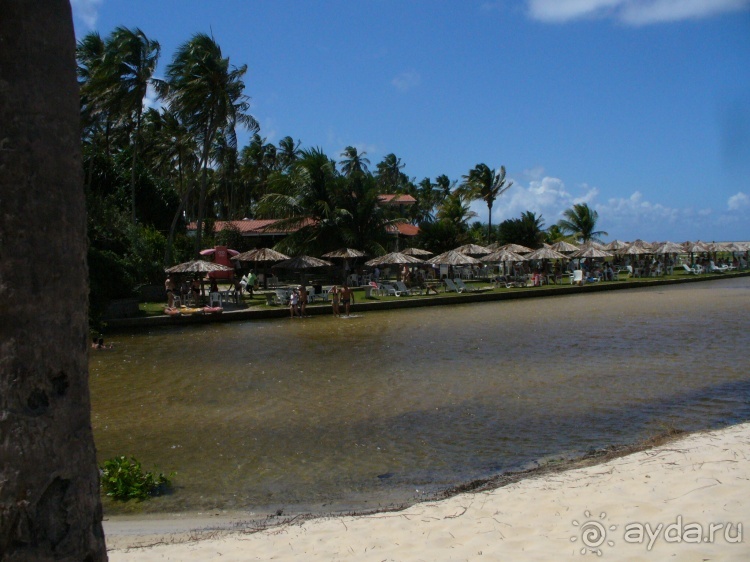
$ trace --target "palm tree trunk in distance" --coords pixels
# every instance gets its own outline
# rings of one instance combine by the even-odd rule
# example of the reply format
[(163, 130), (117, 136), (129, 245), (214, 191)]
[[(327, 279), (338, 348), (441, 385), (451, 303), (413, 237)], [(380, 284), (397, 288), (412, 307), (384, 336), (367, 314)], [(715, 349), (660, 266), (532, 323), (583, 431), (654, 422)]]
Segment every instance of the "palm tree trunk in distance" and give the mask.
[(88, 349), (86, 227), (80, 133), (80, 104), (76, 79), (75, 43), (70, 6), (66, 0), (3, 0), (0, 21), (0, 195), (1, 202), (0, 245), (0, 558), (3, 562), (32, 561), (98, 562), (107, 559), (103, 530), (97, 466), (90, 419), (87, 362)]

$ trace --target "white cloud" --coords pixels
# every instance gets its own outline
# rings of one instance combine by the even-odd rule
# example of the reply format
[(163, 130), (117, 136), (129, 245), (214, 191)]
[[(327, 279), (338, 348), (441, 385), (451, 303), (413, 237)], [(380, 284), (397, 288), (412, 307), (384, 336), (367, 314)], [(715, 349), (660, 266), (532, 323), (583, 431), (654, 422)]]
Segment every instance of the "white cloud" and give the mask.
[(421, 82), (421, 78), (419, 74), (413, 71), (404, 72), (393, 78), (391, 82), (395, 88), (402, 92), (408, 91), (418, 86)]
[(742, 192), (738, 192), (738, 193), (730, 197), (727, 202), (727, 207), (729, 211), (737, 211), (750, 208), (750, 197), (746, 194)]
[(98, 12), (103, 0), (71, 0), (71, 6), (74, 19), (82, 22), (89, 31), (95, 29), (98, 18)]
[[(576, 203), (593, 201), (598, 193), (597, 189), (585, 185), (579, 187), (577, 196), (568, 191), (564, 183), (558, 178), (546, 176), (539, 179), (530, 180), (528, 186), (524, 186), (511, 178), (507, 178), (514, 182), (513, 186), (493, 204), (492, 219), (493, 224), (498, 224), (504, 220), (518, 217), (526, 211), (530, 211), (543, 218), (546, 228), (556, 223), (562, 216), (563, 211)], [(487, 206), (482, 200), (471, 203), (471, 209), (479, 214), (478, 220), (487, 221)], [(523, 173), (534, 172), (539, 173), (539, 168)]]
[(528, 13), (534, 19), (549, 23), (560, 23), (584, 18), (611, 17), (629, 25), (643, 25), (709, 17), (720, 14), (747, 9), (750, 5), (750, 0), (528, 0)]
[(583, 18), (601, 15), (604, 15), (613, 8), (623, 3), (626, 0), (529, 0), (528, 5), (529, 14), (533, 18), (544, 22), (557, 23)]
[[(560, 178), (545, 176), (539, 179), (531, 179), (526, 186), (514, 180), (514, 185), (493, 204), (492, 221), (494, 226), (507, 219), (519, 218), (523, 212), (530, 211), (543, 218), (545, 228), (549, 228), (560, 220), (564, 211), (577, 203), (586, 203), (599, 214), (598, 229), (608, 232), (604, 240), (632, 240), (639, 238), (650, 241), (670, 240), (676, 242), (699, 239), (712, 240), (746, 240), (746, 217), (750, 204), (750, 195), (740, 192), (728, 198), (726, 212), (722, 213), (712, 208), (672, 207), (648, 201), (640, 191), (633, 192), (630, 196), (609, 198), (606, 202), (598, 202), (600, 190), (584, 183), (569, 189)], [(482, 200), (471, 202), (471, 210), (477, 213), (477, 220), (487, 223), (487, 206)], [(522, 175), (528, 177), (538, 173), (539, 169), (525, 170)]]

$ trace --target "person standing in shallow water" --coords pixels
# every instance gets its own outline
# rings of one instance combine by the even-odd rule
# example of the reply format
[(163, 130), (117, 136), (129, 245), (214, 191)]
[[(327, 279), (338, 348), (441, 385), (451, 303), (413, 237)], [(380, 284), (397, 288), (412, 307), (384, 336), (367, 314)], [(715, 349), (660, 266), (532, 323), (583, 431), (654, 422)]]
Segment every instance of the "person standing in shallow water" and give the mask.
[(346, 317), (350, 315), (350, 303), (354, 302), (354, 296), (352, 290), (345, 282), (340, 290), (341, 304), (344, 305)]
[(331, 299), (332, 305), (333, 316), (340, 316), (339, 301), (339, 287), (335, 285), (331, 287), (328, 293)]
[(166, 278), (165, 283), (165, 289), (167, 297), (168, 303), (167, 303), (169, 308), (173, 308), (174, 302), (174, 291), (176, 287), (171, 275)]
[(298, 313), (299, 295), (298, 291), (295, 289), (291, 292), (289, 301), (290, 311), (290, 318), (294, 318)]
[(305, 285), (299, 285), (299, 313), (300, 317), (306, 317), (306, 307), (308, 300), (308, 294)]

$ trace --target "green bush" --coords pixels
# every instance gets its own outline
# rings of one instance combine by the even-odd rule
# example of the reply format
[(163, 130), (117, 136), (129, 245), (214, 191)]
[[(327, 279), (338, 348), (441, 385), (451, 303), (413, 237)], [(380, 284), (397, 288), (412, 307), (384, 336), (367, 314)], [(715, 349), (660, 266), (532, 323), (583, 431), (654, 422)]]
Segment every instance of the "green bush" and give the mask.
[(143, 472), (140, 462), (133, 457), (128, 459), (124, 456), (119, 456), (106, 461), (101, 468), (101, 476), (102, 488), (106, 495), (117, 500), (127, 501), (131, 499), (135, 499), (140, 501), (166, 492), (171, 486), (170, 478), (174, 476), (173, 472), (168, 477), (161, 473), (155, 475), (151, 472)]

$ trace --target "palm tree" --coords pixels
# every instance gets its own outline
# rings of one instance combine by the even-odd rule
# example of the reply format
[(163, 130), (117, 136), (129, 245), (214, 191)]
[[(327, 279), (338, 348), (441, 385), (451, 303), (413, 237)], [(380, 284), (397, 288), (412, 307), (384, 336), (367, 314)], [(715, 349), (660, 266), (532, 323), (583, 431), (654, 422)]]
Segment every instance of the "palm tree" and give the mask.
[(480, 199), (484, 200), (488, 207), (489, 215), (487, 240), (490, 241), (492, 229), (492, 208), (495, 200), (510, 188), (514, 183), (505, 181), (506, 170), (502, 165), (498, 173), (490, 169), (486, 164), (480, 163), (475, 166), (468, 174), (463, 176), (464, 180), (462, 187), (467, 193), (471, 199)]
[(558, 226), (562, 231), (572, 235), (580, 242), (586, 242), (591, 240), (598, 241), (600, 236), (608, 236), (608, 233), (604, 231), (595, 231), (597, 220), (598, 222), (598, 213), (589, 207), (587, 203), (582, 203), (578, 204), (574, 204), (572, 208), (566, 210), (563, 214), (565, 218), (558, 221)]
[(350, 177), (356, 174), (366, 174), (368, 171), (369, 159), (365, 158), (366, 152), (358, 152), (356, 148), (348, 145), (342, 153), (341, 152), (342, 159), (340, 163), (342, 174), (347, 177)]
[(257, 209), (259, 216), (279, 219), (274, 225), (274, 229), (281, 229), (293, 232), (278, 245), (279, 250), (294, 253), (300, 252), (313, 254), (332, 247), (339, 238), (339, 225), (342, 214), (338, 205), (341, 189), (341, 177), (337, 171), (335, 162), (319, 149), (304, 150), (288, 174), (273, 174), (269, 187), (270, 192), (260, 199)]
[(443, 174), (436, 177), (435, 183), (439, 192), (439, 202), (441, 202), (447, 198), (455, 187), (456, 182), (449, 179), (447, 175)]
[(103, 74), (103, 78), (109, 86), (108, 96), (118, 111), (118, 116), (128, 128), (132, 122), (135, 126), (132, 135), (131, 189), (131, 219), (134, 224), (136, 219), (135, 191), (137, 162), (144, 100), (159, 58), (160, 46), (158, 42), (151, 40), (138, 28), (133, 30), (118, 26), (106, 41), (103, 59), (97, 70)]
[[(91, 424), (88, 378), (88, 290), (86, 256), (86, 215), (81, 164), (80, 96), (75, 74), (75, 42), (70, 4), (65, 0), (38, 2), (10, 0), (3, 2), (0, 23), (0, 73), (3, 93), (0, 102), (3, 148), (0, 152), (0, 191), (3, 199), (1, 280), (0, 295), (13, 301), (13, 320), (1, 322), (0, 333), (3, 349), (0, 370), (1, 423), (0, 550), (2, 560), (86, 560), (95, 562), (107, 560), (99, 492), (99, 478)], [(19, 267), (31, 254), (56, 273), (54, 292), (28, 282), (26, 268)]]
[(298, 160), (302, 153), (300, 149), (300, 141), (295, 142), (291, 136), (286, 136), (279, 141), (277, 155), (277, 163), (280, 170), (286, 171)]
[(403, 175), (401, 171), (405, 166), (395, 154), (389, 153), (377, 166), (377, 172), (376, 176), (384, 191), (392, 193), (399, 190), (403, 183)]
[(239, 67), (230, 67), (229, 58), (223, 57), (219, 45), (207, 34), (196, 34), (188, 41), (179, 47), (167, 69), (167, 80), (160, 88), (172, 110), (176, 112), (197, 140), (200, 146), (201, 180), (198, 204), (197, 231), (195, 250), (196, 255), (201, 247), (210, 157), (213, 144), (219, 131), (225, 136), (230, 146), (236, 147), (236, 126), (241, 125), (253, 132), (260, 130), (257, 121), (249, 114), (249, 98), (243, 94), (245, 85), (242, 79), (247, 69), (246, 65)]

